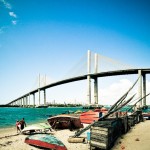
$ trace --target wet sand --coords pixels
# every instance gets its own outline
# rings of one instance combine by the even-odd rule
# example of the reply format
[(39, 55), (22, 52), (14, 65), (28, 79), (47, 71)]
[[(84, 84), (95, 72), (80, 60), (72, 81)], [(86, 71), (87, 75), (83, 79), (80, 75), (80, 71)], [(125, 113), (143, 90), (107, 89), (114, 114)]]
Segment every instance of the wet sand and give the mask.
[[(123, 150), (121, 149), (128, 150), (150, 150), (150, 120), (147, 120), (136, 125), (126, 134), (121, 136), (115, 143), (114, 148), (113, 146), (112, 150)], [(37, 150), (38, 148), (31, 146), (25, 143), (24, 144), (25, 137), (28, 135), (18, 134), (17, 135), (16, 128), (9, 128), (7, 129), (0, 129), (0, 150), (14, 150), (12, 149), (19, 150)], [(69, 136), (74, 135), (75, 131), (66, 130), (63, 130), (59, 131), (54, 131), (53, 134), (55, 136), (59, 139), (64, 143), (68, 150), (89, 150), (90, 148), (89, 144), (87, 142), (85, 143), (68, 143), (68, 140)], [(85, 133), (80, 136), (85, 137), (86, 137), (86, 133)]]

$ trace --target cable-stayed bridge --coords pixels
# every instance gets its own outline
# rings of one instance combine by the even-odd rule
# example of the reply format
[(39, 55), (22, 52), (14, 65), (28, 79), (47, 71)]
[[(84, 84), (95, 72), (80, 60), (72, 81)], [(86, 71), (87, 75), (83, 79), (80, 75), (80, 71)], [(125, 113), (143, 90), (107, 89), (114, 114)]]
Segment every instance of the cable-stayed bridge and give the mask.
[[(137, 74), (139, 78), (138, 94), (140, 98), (141, 97), (146, 95), (146, 74), (150, 74), (150, 68), (134, 68), (130, 66), (114, 60), (110, 58), (94, 53), (89, 50), (87, 54), (83, 57), (81, 59), (66, 75), (63, 79), (47, 84), (46, 81), (46, 77), (42, 77), (43, 83), (42, 85), (41, 83), (41, 79), (39, 75), (39, 86), (33, 90), (32, 90), (13, 100), (6, 105), (17, 105), (21, 107), (28, 107), (30, 104), (30, 97), (33, 96), (33, 104), (35, 107), (35, 94), (38, 94), (38, 105), (41, 105), (41, 91), (43, 91), (44, 97), (44, 105), (46, 105), (46, 89), (51, 88), (55, 86), (57, 86), (68, 83), (83, 80), (87, 80), (87, 104), (91, 104), (91, 80), (94, 80), (94, 104), (98, 104), (98, 78), (102, 77), (111, 76), (128, 75), (133, 74)], [(146, 99), (145, 97), (142, 104), (141, 102), (141, 105), (146, 105)]]

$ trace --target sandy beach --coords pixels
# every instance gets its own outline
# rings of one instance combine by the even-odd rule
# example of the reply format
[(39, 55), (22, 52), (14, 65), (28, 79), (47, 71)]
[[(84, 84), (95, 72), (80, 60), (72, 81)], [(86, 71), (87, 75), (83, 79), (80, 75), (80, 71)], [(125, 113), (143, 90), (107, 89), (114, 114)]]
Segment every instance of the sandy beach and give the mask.
[[(38, 148), (31, 146), (25, 143), (24, 142), (25, 138), (29, 135), (25, 135), (17, 133), (16, 128), (9, 128), (5, 129), (0, 129), (0, 150), (13, 150), (11, 149), (20, 150), (37, 150)], [(53, 135), (62, 141), (67, 148), (69, 150), (73, 150), (78, 149), (85, 150), (89, 149), (89, 145), (86, 141), (86, 143), (70, 143), (68, 142), (68, 138), (73, 135), (74, 135), (75, 131), (71, 131), (67, 129), (63, 130), (60, 130), (52, 132)], [(82, 137), (86, 137), (86, 133), (84, 133), (80, 136)]]
[[(150, 135), (150, 121), (148, 120), (135, 125), (127, 134), (121, 136), (115, 143), (114, 148), (113, 146), (112, 150), (119, 150), (123, 149), (128, 150), (149, 150), (150, 148), (150, 141), (149, 143)], [(16, 128), (8, 128), (6, 129), (0, 129), (0, 149), (3, 150), (13, 150), (11, 149), (20, 150), (37, 150), (38, 148), (31, 146), (25, 143), (24, 144), (25, 137), (28, 135), (19, 134), (16, 132)], [(75, 131), (66, 130), (62, 130), (60, 131), (54, 131), (53, 134), (55, 136), (59, 139), (64, 143), (68, 150), (76, 150), (74, 149), (83, 150), (87, 150), (91, 148), (87, 142), (83, 143), (69, 143), (68, 141), (68, 137), (72, 135), (74, 135)], [(86, 133), (85, 133), (80, 136), (85, 137), (86, 137)]]
[(119, 138), (115, 143), (114, 148), (113, 146), (112, 150), (123, 150), (121, 149), (130, 150), (150, 150), (150, 131), (149, 133), (150, 129), (150, 120), (145, 120), (147, 121), (141, 122), (138, 124), (137, 124), (124, 135)]

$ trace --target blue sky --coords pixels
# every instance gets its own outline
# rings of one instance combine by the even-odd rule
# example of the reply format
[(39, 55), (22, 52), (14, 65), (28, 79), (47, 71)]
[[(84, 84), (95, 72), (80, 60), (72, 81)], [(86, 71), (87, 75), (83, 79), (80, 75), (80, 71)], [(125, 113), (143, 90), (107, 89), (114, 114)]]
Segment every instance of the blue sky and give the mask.
[[(39, 73), (44, 75), (45, 73), (52, 81), (61, 79), (66, 73), (71, 68), (79, 61), (81, 57), (86, 55), (88, 49), (99, 54), (118, 60), (126, 64), (137, 67), (149, 68), (150, 66), (149, 60), (150, 50), (150, 21), (149, 17), (150, 13), (150, 0), (69, 0), (0, 0), (0, 85), (0, 104), (6, 103), (29, 91), (33, 87), (35, 87), (36, 81)], [(86, 86), (83, 94), (75, 97), (74, 92), (80, 83), (75, 83), (73, 84), (65, 85), (49, 90), (49, 100), (55, 99), (61, 102), (67, 99), (86, 99)], [(70, 94), (68, 97), (62, 95), (67, 95), (68, 89)], [(81, 83), (86, 84), (83, 80)]]

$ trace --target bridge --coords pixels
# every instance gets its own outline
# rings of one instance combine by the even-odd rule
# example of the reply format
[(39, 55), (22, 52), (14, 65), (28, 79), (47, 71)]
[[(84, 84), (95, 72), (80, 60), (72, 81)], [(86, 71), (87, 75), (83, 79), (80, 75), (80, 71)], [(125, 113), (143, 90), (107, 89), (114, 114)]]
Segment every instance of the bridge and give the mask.
[[(87, 96), (87, 100), (88, 104), (91, 104), (91, 81), (93, 78), (94, 82), (94, 104), (98, 105), (98, 78), (103, 77), (107, 77), (123, 75), (128, 75), (137, 74), (138, 79), (139, 77), (138, 88), (138, 92), (139, 98), (142, 98), (142, 96), (144, 97), (143, 102), (140, 102), (139, 106), (146, 106), (146, 96), (145, 98), (146, 92), (146, 74), (150, 74), (150, 68), (137, 68), (135, 69), (129, 66), (127, 66), (123, 64), (121, 64), (109, 58), (102, 56), (103, 55), (94, 54), (93, 57), (90, 50), (88, 50), (87, 57), (87, 73), (82, 74), (77, 76), (69, 77), (68, 78), (45, 85), (37, 88), (28, 92), (29, 93), (24, 94), (8, 103), (7, 105), (17, 105), (21, 107), (28, 107), (28, 106), (30, 103), (30, 97), (32, 94), (33, 98), (33, 106), (35, 106), (35, 94), (38, 93), (39, 101), (39, 107), (41, 104), (41, 91), (43, 91), (44, 97), (44, 105), (46, 105), (46, 89), (51, 88), (55, 86), (57, 86), (68, 83), (83, 80), (87, 80), (87, 90), (88, 88)], [(120, 68), (116, 70), (112, 69), (108, 70), (107, 71), (105, 65), (102, 65), (102, 61), (101, 60), (107, 61), (112, 64), (119, 64), (120, 66)], [(94, 70), (92, 71), (93, 68), (91, 68), (92, 63), (91, 59), (94, 58)], [(101, 69), (102, 70), (98, 71), (98, 65), (100, 61), (101, 63)], [(103, 71), (102, 69), (103, 67)]]

